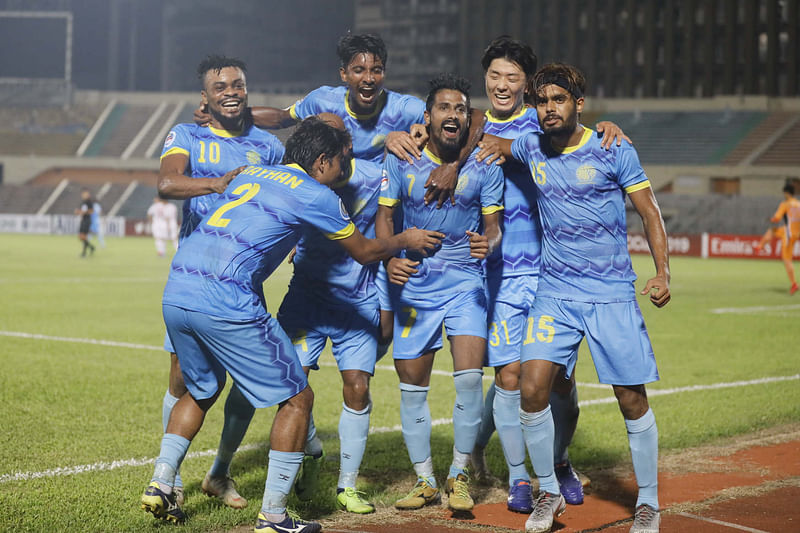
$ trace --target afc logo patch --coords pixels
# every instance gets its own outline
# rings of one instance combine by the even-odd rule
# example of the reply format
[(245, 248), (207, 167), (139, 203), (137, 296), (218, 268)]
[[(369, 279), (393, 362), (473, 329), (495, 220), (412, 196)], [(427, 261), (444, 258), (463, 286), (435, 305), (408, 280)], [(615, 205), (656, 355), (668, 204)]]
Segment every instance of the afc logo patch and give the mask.
[(349, 221), (350, 217), (344, 204), (341, 198), (339, 198), (339, 205), (340, 215), (341, 215), (343, 219)]
[(172, 145), (176, 138), (176, 134), (175, 131), (170, 131), (165, 140), (164, 144), (164, 148), (166, 148)]
[(380, 186), (380, 190), (383, 191), (387, 190), (389, 187), (389, 179), (387, 171), (384, 169), (382, 172), (381, 182)]

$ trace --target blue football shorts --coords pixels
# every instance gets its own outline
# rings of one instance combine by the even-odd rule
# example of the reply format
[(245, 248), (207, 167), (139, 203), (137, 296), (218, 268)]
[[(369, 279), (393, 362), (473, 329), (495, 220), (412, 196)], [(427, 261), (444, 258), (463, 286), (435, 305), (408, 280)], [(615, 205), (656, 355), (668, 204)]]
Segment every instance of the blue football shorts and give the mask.
[(393, 302), (398, 296), (402, 288), (402, 286), (391, 284), (388, 280), (388, 276), (382, 261), (377, 270), (375, 281), (380, 310), (392, 312), (393, 310)]
[(608, 303), (591, 303), (563, 300), (539, 296), (535, 301), (527, 318), (527, 330), (523, 341), (521, 359), (522, 363), (534, 359), (551, 361), (566, 367), (567, 376), (572, 375), (577, 359), (580, 342), (585, 336), (599, 381), (604, 384), (621, 385), (637, 385), (657, 381), (659, 377), (653, 350), (637, 300)]
[(175, 353), (175, 350), (173, 345), (169, 336), (168, 330), (165, 334), (164, 345), (163, 343), (164, 350), (165, 350), (170, 353)]
[(489, 303), (489, 319), (487, 341), (487, 352), (485, 366), (497, 367), (520, 361), (520, 353), (524, 337), (527, 333), (527, 319), (529, 311), (534, 301), (538, 283), (538, 276), (517, 276), (502, 279), (496, 291), (487, 290)]
[(272, 406), (291, 398), (307, 387), (307, 380), (290, 340), (273, 317), (268, 315), (249, 321), (233, 321), (169, 305), (163, 305), (162, 309), (169, 336), (176, 349), (186, 387), (196, 400), (211, 398), (224, 386), (227, 372), (251, 404), (257, 408)]
[(468, 335), (486, 338), (486, 292), (481, 288), (467, 291), (436, 295), (417, 299), (402, 297), (395, 301), (395, 309), (393, 347), (393, 358), (398, 359), (415, 359), (428, 352), (439, 350), (443, 346), (442, 331), (443, 324), (448, 336)]
[(359, 305), (347, 306), (330, 304), (315, 298), (299, 290), (290, 290), (282, 302), (277, 318), (282, 327), (289, 336), (302, 366), (318, 370), (318, 362), (328, 338), (331, 340), (332, 352), (340, 371), (347, 370), (361, 370), (373, 375), (377, 356), (377, 341), (380, 316), (377, 299), (372, 299)]

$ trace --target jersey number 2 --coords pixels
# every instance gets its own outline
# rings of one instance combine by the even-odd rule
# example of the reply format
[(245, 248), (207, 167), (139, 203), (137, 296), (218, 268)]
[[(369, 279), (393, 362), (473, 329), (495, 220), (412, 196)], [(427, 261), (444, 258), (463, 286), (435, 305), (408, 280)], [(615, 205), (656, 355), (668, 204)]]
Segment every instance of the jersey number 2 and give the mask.
[(260, 185), (257, 183), (249, 183), (240, 185), (231, 194), (238, 195), (243, 195), (233, 200), (226, 203), (216, 210), (212, 216), (208, 220), (207, 225), (225, 228), (231, 220), (228, 218), (222, 218), (222, 215), (228, 211), (246, 202), (255, 196), (260, 191)]

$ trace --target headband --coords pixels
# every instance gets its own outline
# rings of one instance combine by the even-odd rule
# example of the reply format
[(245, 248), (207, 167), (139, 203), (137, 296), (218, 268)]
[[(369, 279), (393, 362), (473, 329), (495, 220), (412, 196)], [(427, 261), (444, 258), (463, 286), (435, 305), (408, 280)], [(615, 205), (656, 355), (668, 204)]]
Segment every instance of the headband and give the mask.
[(573, 87), (564, 76), (558, 73), (554, 73), (552, 74), (548, 74), (542, 77), (538, 84), (539, 88), (552, 84), (561, 87), (570, 93), (576, 100), (583, 97), (583, 92), (577, 87)]

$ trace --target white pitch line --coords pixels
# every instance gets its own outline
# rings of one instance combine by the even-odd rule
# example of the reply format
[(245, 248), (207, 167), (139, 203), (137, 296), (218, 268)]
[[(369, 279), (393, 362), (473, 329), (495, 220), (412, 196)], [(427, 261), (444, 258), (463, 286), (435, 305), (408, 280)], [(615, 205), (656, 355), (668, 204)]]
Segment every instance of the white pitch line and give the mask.
[(27, 333), (23, 332), (5, 331), (0, 331), (0, 336), (14, 337), (39, 340), (43, 340), (67, 342), (91, 344), (126, 348), (150, 350), (163, 350), (163, 347), (133, 343), (84, 338), (76, 338)]
[(796, 310), (800, 310), (800, 304), (793, 304), (791, 305), (763, 306), (743, 307), (717, 308), (711, 309), (710, 312), (714, 314), (748, 314), (770, 312), (791, 311)]
[(740, 525), (733, 523), (721, 521), (692, 514), (684, 512), (682, 512), (677, 515), (689, 518), (711, 523), (747, 532), (752, 533), (769, 533), (769, 532)]
[[(144, 459), (133, 459), (109, 462), (102, 462), (71, 467), (61, 467), (40, 472), (22, 472), (0, 475), (0, 483), (32, 479), (78, 474), (95, 471), (106, 471), (128, 466), (141, 466), (154, 463), (156, 458), (148, 458)], [(648, 396), (656, 396), (674, 394), (682, 392), (690, 392), (755, 385), (795, 380), (800, 379), (800, 373), (792, 376), (765, 378), (747, 381), (742, 381), (666, 389), (648, 390)], [(402, 429), (400, 424), (388, 427), (379, 427), (371, 428), (369, 434), (376, 434), (398, 432)], [(599, 399), (579, 402), (580, 407), (617, 402), (615, 397)], [(187, 454), (186, 458), (203, 457), (216, 455), (216, 449)], [(432, 426), (449, 425), (453, 420), (446, 418), (432, 420)], [(259, 444), (249, 444), (239, 448), (239, 451), (256, 449), (262, 445)], [(747, 530), (756, 532), (758, 530)]]

